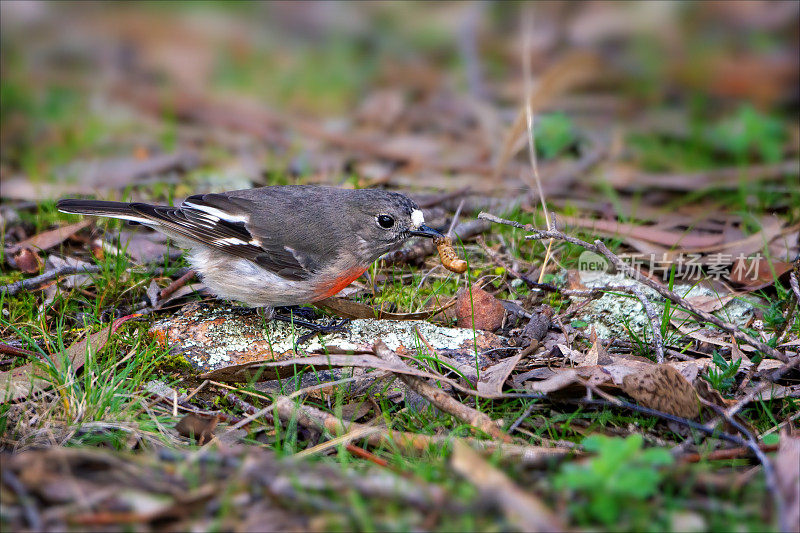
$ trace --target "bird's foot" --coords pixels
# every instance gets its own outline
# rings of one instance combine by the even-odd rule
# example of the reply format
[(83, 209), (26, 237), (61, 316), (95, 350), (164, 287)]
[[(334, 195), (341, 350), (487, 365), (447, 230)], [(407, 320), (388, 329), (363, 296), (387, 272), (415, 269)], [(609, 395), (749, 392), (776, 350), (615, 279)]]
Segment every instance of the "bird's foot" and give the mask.
[(314, 307), (298, 306), (286, 306), (284, 307), (280, 307), (276, 309), (277, 312), (286, 316), (290, 316), (292, 315), (306, 321), (312, 321), (317, 318), (317, 313)]
[(296, 317), (293, 313), (288, 315), (280, 313), (275, 313), (272, 317), (273, 320), (277, 320), (305, 328), (311, 330), (310, 332), (298, 337), (297, 344), (301, 344), (305, 342), (315, 335), (319, 334), (324, 335), (348, 331), (346, 326), (350, 321), (350, 319), (344, 319), (338, 322), (334, 320), (328, 325), (318, 324), (305, 319)]

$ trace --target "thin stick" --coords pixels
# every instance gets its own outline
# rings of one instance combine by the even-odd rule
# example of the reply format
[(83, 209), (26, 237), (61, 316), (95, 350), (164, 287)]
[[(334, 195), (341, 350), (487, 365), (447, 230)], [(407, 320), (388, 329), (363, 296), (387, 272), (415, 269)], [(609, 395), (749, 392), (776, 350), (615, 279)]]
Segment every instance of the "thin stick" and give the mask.
[(22, 507), (23, 513), (32, 531), (41, 531), (44, 529), (41, 517), (32, 498), (26, 489), (25, 486), (9, 468), (4, 468), (3, 475), (3, 483), (7, 485), (16, 495)]
[[(696, 463), (705, 460), (713, 461), (716, 460), (727, 460), (741, 457), (751, 453), (751, 449), (747, 447), (737, 447), (719, 450), (716, 450), (707, 454), (691, 453), (679, 457), (681, 462), (692, 463)], [(775, 452), (778, 448), (778, 444), (769, 445), (762, 444), (758, 447), (765, 452)]]
[(11, 356), (33, 360), (37, 360), (42, 356), (35, 352), (20, 348), (14, 347), (4, 343), (0, 343), (0, 354), (11, 355)]
[(798, 282), (797, 274), (793, 271), (790, 275), (790, 285), (797, 301), (800, 301), (800, 285)]
[(660, 364), (664, 363), (664, 352), (663, 341), (660, 330), (660, 321), (651, 303), (638, 286), (634, 286), (630, 288), (634, 294), (641, 302), (650, 321), (653, 337), (653, 343), (657, 363)]
[(459, 204), (454, 214), (453, 218), (446, 234), (446, 236), (453, 238), (453, 232), (458, 222), (462, 210), (465, 202), (463, 198)]
[(726, 418), (731, 418), (737, 414), (745, 405), (749, 403), (757, 396), (770, 387), (774, 386), (774, 382), (791, 369), (797, 367), (800, 362), (800, 357), (794, 357), (791, 361), (776, 370), (771, 375), (769, 380), (766, 380), (757, 387), (755, 387), (742, 398), (725, 411)]
[[(428, 400), (439, 409), (452, 415), (462, 421), (504, 442), (511, 442), (511, 437), (500, 429), (488, 415), (465, 405), (446, 394), (443, 390), (432, 385), (415, 376), (397, 373), (396, 375), (410, 388)], [(379, 340), (374, 345), (375, 354), (382, 359), (392, 364), (406, 366), (402, 359)]]
[(237, 392), (259, 398), (264, 400), (271, 401), (270, 397), (249, 391), (220, 382), (212, 380), (208, 380), (211, 384)]
[(517, 429), (522, 423), (531, 413), (535, 407), (536, 403), (532, 403), (532, 404), (528, 406), (521, 416), (518, 417), (515, 421), (509, 428), (508, 432), (511, 433)]
[(363, 426), (352, 430), (344, 434), (309, 448), (300, 451), (295, 454), (297, 458), (324, 452), (341, 444), (348, 444), (353, 440), (364, 438), (372, 434), (382, 433), (384, 429), (380, 427)]
[[(459, 440), (484, 453), (501, 452), (501, 457), (507, 460), (530, 465), (539, 464), (548, 458), (559, 457), (576, 452), (568, 448), (553, 448), (538, 446), (521, 445), (465, 438), (456, 438), (446, 435), (437, 435), (433, 436), (382, 428), (381, 432), (366, 435), (367, 442), (372, 446), (382, 446), (395, 445), (409, 450), (426, 451), (432, 446), (451, 443), (455, 440)], [(348, 424), (333, 415), (312, 406), (296, 404), (286, 396), (276, 395), (275, 404), (271, 407), (282, 420), (294, 421), (302, 426), (323, 431), (328, 431), (334, 435), (341, 435), (360, 428), (372, 428), (366, 425), (353, 422)]]
[(781, 521), (781, 529), (784, 531), (791, 531), (792, 526), (788, 526), (783, 523), (784, 514), (783, 511), (783, 500), (778, 489), (778, 484), (773, 465), (760, 448), (753, 435), (741, 424), (732, 417), (728, 416), (727, 412), (718, 406), (710, 402), (702, 402), (707, 406), (723, 417), (727, 423), (736, 428), (746, 439), (746, 445), (761, 463), (765, 479), (766, 487), (772, 497), (777, 515)]
[(795, 262), (795, 270), (790, 273), (789, 278), (790, 286), (794, 295), (794, 299), (791, 301), (787, 310), (785, 320), (780, 330), (776, 332), (775, 337), (778, 341), (777, 344), (780, 344), (785, 334), (788, 338), (789, 333), (792, 329), (797, 318), (796, 314), (800, 305), (800, 284), (798, 284), (797, 273), (800, 269), (800, 259)]
[(101, 267), (96, 265), (91, 265), (77, 266), (67, 265), (42, 274), (38, 276), (2, 286), (0, 286), (0, 292), (10, 296), (15, 295), (23, 290), (32, 290), (37, 288), (44, 283), (66, 275), (79, 274), (88, 274), (100, 272)]
[(645, 276), (626, 264), (616, 255), (609, 250), (601, 240), (595, 240), (594, 244), (569, 236), (558, 230), (543, 231), (511, 221), (507, 221), (486, 213), (479, 213), (478, 218), (522, 228), (533, 232), (533, 235), (528, 235), (526, 239), (536, 240), (553, 238), (566, 241), (582, 247), (587, 250), (604, 255), (621, 272), (633, 279), (653, 289), (667, 299), (680, 306), (696, 317), (706, 322), (711, 323), (734, 336), (739, 341), (752, 346), (766, 354), (785, 363), (789, 362), (789, 356), (748, 335), (732, 324), (725, 322), (714, 315), (698, 308), (677, 294), (651, 279)]
[(584, 405), (615, 406), (627, 409), (680, 424), (699, 431), (708, 435), (714, 437), (731, 442), (740, 446), (748, 446), (747, 442), (739, 436), (719, 431), (708, 424), (704, 425), (692, 420), (621, 400), (605, 392), (588, 382), (577, 377), (577, 381), (596, 394), (604, 400), (584, 398), (566, 400), (566, 403), (574, 403)]
[(196, 273), (194, 270), (190, 270), (166, 287), (160, 291), (158, 299), (159, 301), (163, 300), (172, 294), (177, 290), (188, 283), (192, 279), (195, 277)]

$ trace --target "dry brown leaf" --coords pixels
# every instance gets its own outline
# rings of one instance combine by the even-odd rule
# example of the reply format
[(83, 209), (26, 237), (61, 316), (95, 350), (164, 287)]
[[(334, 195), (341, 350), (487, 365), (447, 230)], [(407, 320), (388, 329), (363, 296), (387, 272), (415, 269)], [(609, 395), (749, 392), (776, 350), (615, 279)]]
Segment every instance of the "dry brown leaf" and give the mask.
[(453, 469), (472, 483), (484, 496), (499, 506), (510, 523), (519, 531), (534, 532), (565, 531), (566, 526), (538, 497), (524, 490), (502, 472), (491, 465), (482, 457), (461, 440), (456, 439), (453, 443), (453, 452), (450, 463)]
[(26, 176), (13, 177), (3, 182), (3, 198), (34, 201), (51, 199), (69, 195), (95, 193), (112, 189), (122, 189), (137, 180), (172, 170), (187, 170), (198, 166), (201, 162), (197, 154), (189, 150), (180, 152), (156, 155), (146, 160), (139, 160), (133, 157), (115, 158), (93, 161), (73, 162), (67, 172), (80, 175), (81, 179), (76, 181), (63, 179), (59, 180), (42, 180), (32, 181)]
[(161, 261), (168, 257), (171, 260), (177, 259), (182, 253), (181, 249), (175, 246), (168, 246), (168, 237), (158, 232), (140, 229), (133, 231), (123, 230), (119, 234), (109, 235), (106, 242), (99, 242), (102, 247), (118, 246), (118, 250), (122, 250), (139, 264)]
[[(5, 372), (0, 372), (0, 403), (14, 401), (32, 394), (47, 389), (50, 385), (50, 381), (46, 377), (46, 371), (33, 363), (29, 363)], [(81, 368), (85, 361), (87, 352), (96, 353), (103, 347), (108, 340), (112, 330), (109, 328), (105, 328), (71, 345), (65, 352), (74, 370)], [(61, 358), (59, 354), (52, 358), (56, 368), (61, 369)]]
[(576, 371), (571, 369), (567, 369), (556, 374), (542, 381), (531, 381), (525, 382), (525, 389), (535, 393), (548, 394), (563, 389), (576, 382), (578, 375)]
[(652, 367), (624, 377), (622, 388), (625, 392), (643, 406), (686, 418), (693, 418), (699, 415), (699, 403), (695, 392), (691, 384), (676, 369), (669, 365), (653, 365)]
[(13, 256), (13, 262), (19, 270), (25, 273), (30, 274), (38, 273), (43, 263), (42, 258), (33, 250), (27, 247), (20, 250), (15, 254)]
[[(604, 181), (613, 187), (620, 190), (662, 189), (676, 191), (695, 191), (705, 189), (734, 189), (739, 186), (739, 179), (742, 175), (742, 168), (737, 166), (712, 169), (691, 173), (670, 174), (666, 173), (653, 174), (641, 172), (640, 168), (626, 163), (619, 163), (610, 167), (603, 177)], [(750, 166), (746, 171), (751, 175), (758, 176), (761, 181), (784, 179), (786, 175), (798, 175), (800, 168), (796, 159), (773, 164), (757, 165)]]
[(693, 248), (708, 247), (724, 243), (724, 235), (701, 235), (684, 232), (670, 231), (644, 226), (629, 224), (606, 220), (598, 220), (575, 217), (562, 217), (562, 221), (568, 226), (573, 226), (588, 229), (600, 234), (623, 239), (629, 238), (643, 240), (673, 248), (679, 245), (685, 248)]
[(514, 355), (509, 357), (481, 372), (477, 385), (477, 388), (480, 393), (488, 395), (497, 395), (501, 394), (503, 385), (512, 371), (513, 371), (523, 354), (521, 350)]
[(720, 244), (704, 247), (682, 250), (681, 253), (699, 253), (710, 254), (719, 252), (737, 258), (741, 256), (746, 257), (761, 251), (764, 246), (768, 244), (774, 239), (784, 233), (796, 231), (800, 227), (799, 223), (784, 229), (782, 220), (775, 216), (762, 217), (761, 224), (761, 231), (744, 238), (732, 241), (726, 241)]
[(729, 279), (733, 282), (742, 285), (744, 290), (753, 291), (772, 285), (775, 281), (793, 268), (793, 264), (789, 262), (777, 261), (771, 261), (765, 257), (753, 258), (742, 258), (736, 257), (731, 267)]
[(592, 345), (588, 352), (586, 353), (583, 361), (577, 366), (587, 366), (604, 365), (613, 363), (612, 359), (608, 354), (606, 349), (598, 338), (594, 326), (592, 326), (590, 338)]
[(76, 223), (64, 226), (35, 235), (6, 249), (5, 254), (13, 254), (28, 247), (34, 250), (46, 250), (58, 245), (82, 229), (87, 227), (94, 223), (92, 219), (86, 219)]

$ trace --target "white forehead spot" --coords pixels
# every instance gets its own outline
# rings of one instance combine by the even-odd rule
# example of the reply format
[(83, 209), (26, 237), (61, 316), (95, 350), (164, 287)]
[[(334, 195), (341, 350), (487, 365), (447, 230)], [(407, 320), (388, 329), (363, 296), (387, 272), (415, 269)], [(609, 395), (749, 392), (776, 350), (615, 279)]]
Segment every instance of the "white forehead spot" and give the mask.
[(411, 216), (412, 225), (417, 228), (424, 224), (424, 217), (422, 211), (416, 209), (412, 211)]

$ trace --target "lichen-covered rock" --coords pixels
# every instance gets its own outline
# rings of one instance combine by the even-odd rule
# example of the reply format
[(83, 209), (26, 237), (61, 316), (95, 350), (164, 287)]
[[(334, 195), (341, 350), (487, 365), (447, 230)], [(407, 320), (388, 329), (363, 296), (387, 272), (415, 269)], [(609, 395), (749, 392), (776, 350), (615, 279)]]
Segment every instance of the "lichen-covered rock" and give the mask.
[[(632, 332), (641, 337), (650, 337), (651, 324), (638, 299), (633, 297), (610, 292), (599, 298), (591, 301), (580, 308), (575, 317), (595, 327), (598, 337), (608, 339), (617, 337), (626, 339)], [(756, 296), (749, 294), (738, 295), (733, 299), (731, 295), (714, 290), (702, 284), (687, 285), (675, 283), (674, 291), (685, 298), (708, 311), (719, 315), (725, 320), (741, 326), (749, 321), (759, 300)], [(664, 298), (652, 289), (620, 273), (614, 274), (603, 273), (582, 280), (588, 289), (609, 287), (638, 285), (645, 296), (653, 302), (657, 310), (663, 306)], [(689, 315), (683, 314), (673, 306), (671, 318), (682, 320)], [(718, 306), (707, 305), (718, 301)]]
[[(481, 332), (474, 334), (472, 330), (442, 327), (423, 321), (403, 321), (368, 319), (353, 320), (346, 325), (344, 331), (313, 337), (302, 343), (296, 343), (308, 330), (281, 322), (266, 320), (255, 311), (246, 309), (191, 304), (184, 307), (179, 313), (156, 322), (150, 330), (161, 343), (184, 355), (191, 364), (203, 372), (244, 364), (293, 358), (307, 354), (320, 354), (336, 352), (370, 352), (376, 340), (381, 339), (387, 346), (401, 355), (417, 353), (419, 349), (427, 351), (426, 343), (444, 355), (471, 365), (475, 365), (475, 354), (504, 347), (506, 340), (491, 333)], [(478, 363), (481, 367), (488, 363), (488, 359), (479, 355)]]

